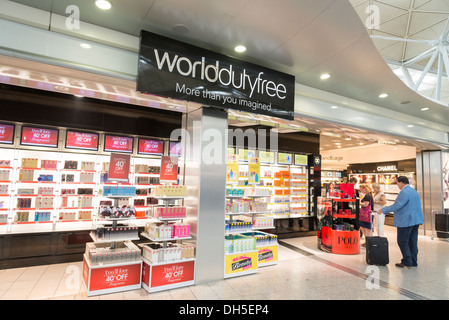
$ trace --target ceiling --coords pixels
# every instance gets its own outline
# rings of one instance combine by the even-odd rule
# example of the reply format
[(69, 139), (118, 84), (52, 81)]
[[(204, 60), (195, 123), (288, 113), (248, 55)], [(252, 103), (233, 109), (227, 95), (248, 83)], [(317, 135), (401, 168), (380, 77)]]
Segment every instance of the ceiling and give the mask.
[[(449, 122), (449, 111), (447, 107), (429, 100), (412, 91), (394, 74), (381, 55), (375, 46), (359, 14), (363, 7), (374, 1), (320, 0), (225, 0), (144, 0), (112, 1), (113, 7), (108, 11), (102, 11), (96, 8), (93, 0), (77, 0), (75, 5), (79, 7), (82, 21), (135, 36), (143, 29), (234, 57), (294, 75), (297, 83), (315, 88), (424, 119), (446, 126)], [(362, 135), (362, 140), (374, 134), (373, 143), (385, 139), (398, 139), (378, 133), (363, 132), (363, 128), (344, 127), (302, 117), (298, 111), (297, 126), (307, 126), (308, 130), (337, 131), (344, 137), (350, 129)], [(73, 0), (15, 0), (15, 2), (65, 16), (67, 7), (73, 4)], [(379, 6), (389, 2), (405, 8), (411, 1), (375, 1)], [(234, 46), (243, 43), (248, 49), (242, 56), (233, 51)], [(444, 1), (433, 1), (413, 0), (414, 4), (444, 3)], [(327, 81), (320, 80), (320, 73), (329, 72), (332, 77)], [(389, 93), (388, 99), (379, 99), (378, 95), (385, 91)], [(409, 141), (403, 143), (418, 144), (420, 148), (426, 145), (418, 142)], [(420, 110), (423, 106), (431, 108), (427, 113)], [(410, 47), (407, 56), (414, 53)], [(301, 121), (315, 122), (307, 125)], [(405, 56), (391, 56), (397, 59)], [(103, 39), (95, 39), (101, 43)]]
[[(410, 60), (433, 47), (431, 41), (437, 40), (442, 36), (449, 18), (449, 1), (439, 0), (350, 0), (360, 18), (367, 28), (368, 33), (374, 37), (373, 41), (380, 54), (400, 78), (405, 81), (404, 75), (400, 67), (402, 63)], [(436, 99), (436, 79), (438, 59), (433, 62), (430, 72), (418, 90), (419, 94)], [(414, 70), (412, 76), (416, 80), (429, 61), (430, 57), (423, 60), (418, 61), (411, 66)], [(449, 105), (449, 82), (447, 77), (443, 77), (441, 93), (441, 101)], [(377, 25), (374, 18), (378, 12)], [(394, 39), (382, 39), (378, 36)]]

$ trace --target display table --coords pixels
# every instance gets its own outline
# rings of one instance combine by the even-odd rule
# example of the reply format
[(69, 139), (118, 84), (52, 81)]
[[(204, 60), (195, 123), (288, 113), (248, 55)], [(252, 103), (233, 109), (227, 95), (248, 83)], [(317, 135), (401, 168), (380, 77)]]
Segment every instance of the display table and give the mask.
[(332, 253), (341, 254), (345, 254), (349, 255), (356, 254), (360, 253), (360, 234), (359, 230), (350, 231), (346, 231), (332, 230), (329, 226), (325, 226), (318, 230), (318, 240), (319, 248), (324, 251)]

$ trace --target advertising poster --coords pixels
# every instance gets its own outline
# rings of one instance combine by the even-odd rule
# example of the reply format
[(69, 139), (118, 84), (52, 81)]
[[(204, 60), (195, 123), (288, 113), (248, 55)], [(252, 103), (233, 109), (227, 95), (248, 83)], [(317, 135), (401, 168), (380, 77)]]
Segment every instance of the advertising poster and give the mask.
[(158, 155), (162, 155), (164, 152), (164, 141), (160, 140), (143, 139), (139, 139), (138, 146), (138, 152), (139, 154)]
[(280, 153), (279, 151), (278, 156), (278, 164), (286, 164), (291, 165), (292, 163), (292, 154), (288, 153)]
[(104, 151), (111, 152), (117, 152), (132, 153), (133, 151), (133, 143), (134, 139), (131, 137), (123, 137), (119, 136), (105, 135), (104, 147)]
[(152, 266), (151, 283), (151, 288), (163, 286), (176, 284), (194, 280), (194, 261), (188, 261), (184, 262), (163, 265), (157, 266)]
[(93, 291), (109, 289), (137, 285), (141, 284), (141, 263), (137, 264), (113, 267), (99, 268), (95, 268), (91, 269), (90, 282), (90, 286), (89, 291)]
[(259, 159), (261, 163), (275, 163), (275, 153), (271, 151), (259, 151)]
[(14, 130), (15, 126), (13, 125), (4, 124), (0, 124), (0, 143), (5, 144), (13, 144), (14, 138)]
[(308, 159), (307, 155), (295, 154), (295, 165), (307, 165), (308, 163)]
[(254, 158), (249, 158), (248, 165), (249, 169), (248, 170), (248, 182), (251, 183), (259, 183), (260, 181), (260, 163), (258, 158), (252, 157)]
[(178, 158), (176, 157), (166, 156), (162, 156), (161, 161), (160, 181), (172, 182), (176, 182), (177, 181), (178, 169)]
[(56, 129), (32, 128), (34, 127), (22, 127), (22, 131), (21, 144), (24, 145), (38, 146), (53, 147), (58, 147), (58, 137), (59, 131)]
[(110, 157), (109, 172), (108, 177), (108, 181), (128, 182), (130, 169), (130, 165), (131, 155), (127, 154), (122, 154), (112, 153)]
[(225, 259), (225, 275), (235, 274), (241, 272), (247, 272), (258, 269), (257, 261), (258, 257), (258, 251), (253, 252), (237, 253), (233, 255), (227, 255)]
[(237, 158), (235, 154), (228, 154), (227, 157), (227, 183), (238, 183), (238, 178), (239, 172)]
[(278, 247), (277, 245), (275, 246), (270, 246), (258, 248), (258, 261), (259, 265), (261, 265), (276, 262), (278, 261)]
[(444, 209), (449, 209), (449, 153), (447, 152), (442, 152), (442, 163), (443, 169), (442, 167), (443, 183), (442, 182), (443, 189), (443, 193)]
[(95, 133), (87, 133), (72, 131), (67, 131), (66, 140), (66, 148), (75, 149), (95, 150), (96, 152), (98, 149), (98, 143), (99, 135)]

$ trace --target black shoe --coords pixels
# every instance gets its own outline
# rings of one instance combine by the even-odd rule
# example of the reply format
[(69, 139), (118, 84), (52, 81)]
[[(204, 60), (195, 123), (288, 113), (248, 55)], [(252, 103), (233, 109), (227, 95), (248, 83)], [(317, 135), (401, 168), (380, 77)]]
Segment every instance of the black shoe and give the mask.
[(404, 268), (408, 268), (410, 266), (405, 265), (402, 263), (396, 263), (396, 265), (395, 263), (396, 267)]

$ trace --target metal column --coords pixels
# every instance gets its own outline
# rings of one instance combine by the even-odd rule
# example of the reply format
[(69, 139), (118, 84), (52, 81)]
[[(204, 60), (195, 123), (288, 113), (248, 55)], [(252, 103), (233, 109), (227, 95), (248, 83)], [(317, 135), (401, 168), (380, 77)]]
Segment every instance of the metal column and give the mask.
[(432, 213), (433, 212), (443, 213), (443, 203), (442, 180), (443, 175), (442, 172), (442, 158), (441, 151), (423, 151), (417, 154), (417, 189), (421, 196), (424, 219), (424, 232), (434, 229), (434, 217)]
[(224, 237), (225, 233), (224, 222), (226, 186), (227, 129), (228, 129), (227, 113), (221, 110), (202, 107), (183, 116), (183, 127), (185, 134), (183, 144), (185, 159), (185, 183), (188, 187), (188, 196), (185, 202), (187, 209), (187, 220), (191, 227), (192, 234), (196, 236), (197, 244), (195, 276), (195, 283), (199, 284), (224, 279)]

